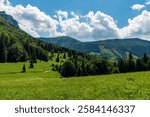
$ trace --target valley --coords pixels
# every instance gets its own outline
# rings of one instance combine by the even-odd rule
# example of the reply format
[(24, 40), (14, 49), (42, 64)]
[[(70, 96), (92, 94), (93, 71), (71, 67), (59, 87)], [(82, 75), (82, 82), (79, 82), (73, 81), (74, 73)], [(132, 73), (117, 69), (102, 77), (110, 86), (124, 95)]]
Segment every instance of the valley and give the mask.
[(0, 99), (3, 100), (105, 100), (136, 100), (141, 99), (150, 100), (150, 88), (149, 90), (150, 83), (150, 50), (150, 42), (143, 40), (135, 38), (136, 39), (123, 39), (125, 40), (117, 39), (93, 42), (81, 42), (73, 38), (69, 37), (43, 38), (35, 38), (23, 31), (19, 28), (17, 22), (10, 16), (2, 12), (1, 15), (4, 15), (0, 19)]
[(28, 69), (29, 63), (27, 63), (26, 62), (27, 72), (25, 73), (20, 73), (22, 66), (25, 63), (12, 63), (0, 64), (0, 99), (3, 100), (144, 100), (142, 99), (149, 100), (150, 98), (150, 73), (148, 72), (140, 72), (132, 73), (118, 74), (106, 75), (94, 76), (90, 76), (66, 78), (59, 78), (60, 74), (57, 72), (51, 70), (50, 66), (53, 62), (44, 62), (42, 61), (35, 64), (34, 69)]

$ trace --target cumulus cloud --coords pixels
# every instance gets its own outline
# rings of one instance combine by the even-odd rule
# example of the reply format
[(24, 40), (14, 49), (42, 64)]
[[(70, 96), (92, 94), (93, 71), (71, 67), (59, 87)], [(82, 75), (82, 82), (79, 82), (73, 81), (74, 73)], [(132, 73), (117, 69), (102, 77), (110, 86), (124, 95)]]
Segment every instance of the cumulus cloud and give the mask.
[(78, 39), (82, 39), (91, 37), (90, 36), (90, 32), (91, 34), (92, 29), (88, 24), (84, 22), (80, 22), (79, 20), (76, 20), (76, 18), (69, 18), (71, 19), (64, 20), (60, 22), (60, 23), (62, 34), (69, 36), (74, 37)]
[[(119, 35), (117, 26), (114, 21), (113, 18), (99, 11), (95, 13), (91, 11), (86, 15), (83, 16), (78, 14), (74, 12), (68, 13), (69, 12), (58, 10), (60, 11), (56, 11), (56, 15), (53, 18), (41, 11), (36, 7), (31, 5), (30, 4), (25, 7), (21, 5), (12, 6), (8, 0), (1, 0), (0, 4), (2, 4), (1, 10), (5, 10), (7, 14), (12, 15), (14, 19), (18, 21), (20, 28), (25, 31), (31, 35), (35, 37), (39, 37), (43, 33), (51, 37), (56, 36), (70, 36), (81, 40), (84, 41), (89, 40), (87, 41), (98, 40), (107, 38), (111, 38), (118, 37)], [(59, 31), (56, 30), (59, 28)]]
[[(4, 10), (8, 14), (12, 16), (17, 21), (18, 21), (20, 28), (25, 31), (31, 35), (35, 37), (39, 37), (45, 35), (50, 37), (63, 36), (70, 36), (75, 38), (81, 41), (92, 41), (115, 38), (125, 38), (129, 37), (131, 38), (136, 37), (140, 38), (149, 39), (150, 37), (150, 12), (146, 10), (144, 10), (141, 14), (134, 18), (128, 20), (128, 25), (120, 29), (117, 25), (116, 21), (110, 16), (104, 13), (99, 11), (95, 12), (91, 11), (88, 13), (84, 15), (79, 14), (74, 12), (73, 11), (69, 13), (65, 11), (58, 10), (52, 19), (52, 17), (46, 14), (40, 10), (36, 7), (29, 4), (25, 7), (21, 5), (12, 6), (10, 2), (7, 0), (0, 0), (0, 10)], [(136, 7), (132, 9), (142, 9), (142, 7), (140, 8), (136, 8)]]
[[(105, 39), (111, 38), (115, 38), (119, 37), (119, 30), (112, 17), (109, 16), (99, 11), (95, 13), (91, 11), (86, 15), (82, 16), (79, 16), (73, 12), (71, 14), (72, 16), (73, 17), (65, 20), (61, 20), (60, 23), (59, 21), (61, 29), (61, 33), (68, 36), (74, 37), (83, 41), (84, 41), (88, 40), (89, 41)], [(82, 22), (81, 20), (82, 18)]]
[(6, 6), (10, 5), (10, 2), (7, 0), (0, 0), (0, 5), (3, 5), (1, 6), (6, 5), (8, 5)]
[[(58, 21), (57, 21), (53, 19), (49, 16), (45, 14), (45, 13), (41, 11), (36, 7), (32, 6), (29, 4), (25, 7), (24, 7), (21, 5), (12, 6), (9, 4), (4, 4), (4, 1), (5, 0), (1, 1), (1, 5), (2, 3), (3, 7), (1, 7), (1, 10), (3, 10), (8, 14), (12, 16), (13, 16), (14, 19), (18, 21), (20, 28), (25, 31), (31, 35), (35, 37), (39, 37), (41, 33), (45, 33), (50, 36), (53, 36), (58, 35), (57, 31), (57, 27)], [(5, 1), (6, 2), (7, 0)]]
[(95, 14), (92, 12), (88, 12), (90, 13), (86, 16), (89, 18), (90, 22), (90, 26), (92, 27), (92, 31), (91, 34), (92, 38), (96, 39), (97, 40), (111, 38), (115, 38), (119, 37), (119, 30), (115, 22), (112, 17), (103, 13), (99, 11), (98, 10)]
[(134, 10), (140, 10), (146, 7), (144, 6), (146, 5), (139, 4), (135, 4), (131, 7), (133, 11)]
[(56, 11), (57, 15), (55, 15), (55, 19), (56, 18), (60, 21), (67, 19), (68, 19), (68, 12), (59, 10), (60, 11)]
[(132, 19), (129, 19), (128, 22), (128, 26), (127, 26), (120, 30), (122, 36), (125, 37), (136, 37), (140, 38), (149, 39), (150, 37), (150, 12), (146, 10), (144, 10), (140, 15)]

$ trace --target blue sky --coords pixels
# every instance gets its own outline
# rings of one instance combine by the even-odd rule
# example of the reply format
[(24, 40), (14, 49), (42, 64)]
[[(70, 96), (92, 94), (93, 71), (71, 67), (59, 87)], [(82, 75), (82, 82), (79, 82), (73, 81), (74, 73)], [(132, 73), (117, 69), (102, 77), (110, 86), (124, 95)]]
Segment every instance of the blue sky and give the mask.
[[(35, 37), (49, 37), (64, 36), (68, 36), (73, 37), (81, 41), (91, 41), (107, 39), (119, 38), (123, 39), (124, 38), (140, 38), (150, 40), (150, 0), (42, 0), (0, 0), (0, 6), (1, 4), (0, 10), (4, 10), (8, 14), (12, 16), (18, 22), (21, 29), (25, 31), (31, 35)], [(7, 4), (2, 3), (5, 1)]]
[[(40, 10), (45, 12), (46, 14), (53, 15), (55, 14), (55, 11), (62, 10), (62, 11), (66, 11), (70, 12), (73, 11), (75, 12), (83, 15), (88, 13), (90, 11), (95, 11), (93, 12), (100, 11), (101, 11), (113, 17), (118, 23), (116, 24), (120, 27), (124, 27), (123, 26), (127, 25), (129, 17), (130, 18), (132, 18), (136, 16), (142, 12), (140, 11), (133, 11), (131, 8), (132, 5), (137, 4), (144, 4), (145, 2), (145, 0), (42, 0), (11, 0), (11, 3), (14, 5), (21, 4), (24, 6), (30, 4), (33, 6), (37, 6)], [(148, 5), (147, 7), (145, 8), (149, 10), (150, 8)]]

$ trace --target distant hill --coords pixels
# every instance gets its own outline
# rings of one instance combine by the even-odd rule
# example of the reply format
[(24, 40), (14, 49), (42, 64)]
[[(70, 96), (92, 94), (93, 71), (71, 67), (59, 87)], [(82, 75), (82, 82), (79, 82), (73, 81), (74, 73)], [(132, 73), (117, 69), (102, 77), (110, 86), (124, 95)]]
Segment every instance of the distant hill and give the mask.
[(6, 14), (5, 11), (0, 11), (0, 16), (6, 20), (6, 21), (12, 25), (17, 28), (19, 28), (18, 22), (14, 20), (12, 16)]
[(130, 52), (136, 57), (142, 57), (144, 53), (148, 53), (146, 54), (150, 55), (150, 42), (148, 41), (142, 40), (137, 38), (127, 39), (114, 39), (101, 41), (91, 42), (81, 42), (73, 38), (69, 37), (58, 37), (54, 38), (39, 38), (39, 39), (44, 41), (47, 42), (59, 45), (65, 47), (77, 50), (83, 52), (87, 52), (87, 53), (99, 55), (101, 57), (109, 59), (126, 58), (129, 52)]

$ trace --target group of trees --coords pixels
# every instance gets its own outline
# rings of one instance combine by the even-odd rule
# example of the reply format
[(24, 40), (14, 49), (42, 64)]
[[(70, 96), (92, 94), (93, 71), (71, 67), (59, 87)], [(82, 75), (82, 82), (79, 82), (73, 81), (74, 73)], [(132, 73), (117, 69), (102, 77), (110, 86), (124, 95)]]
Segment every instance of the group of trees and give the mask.
[[(31, 69), (35, 68), (34, 67), (34, 65), (33, 60), (28, 61), (30, 62), (29, 67)], [(20, 72), (25, 73), (26, 71), (26, 66), (24, 62), (22, 69), (22, 71)]]
[(107, 61), (102, 59), (89, 57), (90, 58), (85, 58), (84, 56), (84, 58), (80, 56), (76, 57), (75, 59), (71, 58), (69, 59), (65, 62), (64, 63), (61, 67), (61, 70), (58, 72), (60, 72), (62, 76), (66, 77), (73, 76), (81, 76), (96, 75), (105, 74), (109, 74), (112, 68), (111, 64)]
[(105, 74), (118, 73), (134, 72), (139, 71), (145, 71), (150, 70), (150, 57), (147, 56), (145, 52), (143, 58), (140, 59), (140, 58), (135, 59), (131, 53), (130, 52), (127, 59), (121, 59), (114, 63), (106, 61), (107, 60), (97, 58), (97, 59), (90, 57), (88, 59), (86, 58), (78, 57), (75, 59), (70, 59), (65, 62), (61, 67), (61, 70), (59, 70), (62, 76), (66, 77), (73, 76), (80, 76), (97, 75)]
[(117, 66), (119, 70), (121, 73), (130, 72), (141, 71), (145, 71), (150, 70), (150, 57), (148, 57), (146, 53), (144, 53), (143, 58), (139, 59), (141, 58), (136, 59), (135, 60), (130, 52), (128, 59), (126, 60), (121, 59), (118, 61), (118, 65)]
[(12, 40), (14, 39), (12, 38), (8, 35), (9, 34), (3, 33), (1, 34), (0, 35), (0, 62), (4, 63), (7, 62), (24, 62), (28, 60), (33, 60), (35, 64), (37, 61), (37, 59), (41, 60), (48, 61), (48, 52), (39, 46), (35, 45), (31, 44), (33, 43), (28, 40), (30, 39), (23, 40), (27, 42), (23, 43), (16, 39), (16, 41)]

